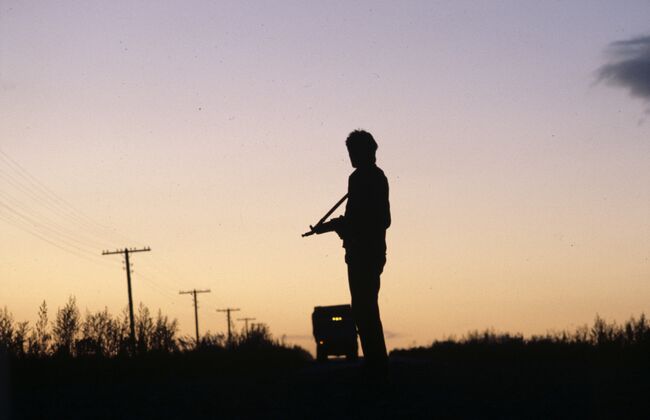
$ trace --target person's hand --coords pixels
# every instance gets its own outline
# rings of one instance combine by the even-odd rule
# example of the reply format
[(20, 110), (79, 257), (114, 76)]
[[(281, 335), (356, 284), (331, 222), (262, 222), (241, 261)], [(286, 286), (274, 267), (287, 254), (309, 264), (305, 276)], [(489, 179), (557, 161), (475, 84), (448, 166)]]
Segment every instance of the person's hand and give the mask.
[(343, 229), (339, 227), (340, 228), (335, 229), (335, 231), (341, 240), (345, 240), (344, 234), (344, 230)]
[(327, 223), (322, 223), (324, 224), (318, 224), (314, 226), (310, 226), (311, 231), (316, 234), (320, 234), (325, 233), (329, 231), (327, 227)]

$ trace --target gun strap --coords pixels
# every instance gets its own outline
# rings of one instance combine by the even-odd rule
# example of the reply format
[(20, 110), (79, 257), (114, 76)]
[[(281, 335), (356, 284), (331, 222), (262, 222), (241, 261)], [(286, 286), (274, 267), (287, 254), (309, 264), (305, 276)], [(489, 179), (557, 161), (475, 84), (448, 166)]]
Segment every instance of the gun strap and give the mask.
[(347, 200), (348, 196), (347, 192), (326, 214), (322, 217), (316, 225), (320, 225), (324, 223), (330, 215), (336, 211), (341, 204)]

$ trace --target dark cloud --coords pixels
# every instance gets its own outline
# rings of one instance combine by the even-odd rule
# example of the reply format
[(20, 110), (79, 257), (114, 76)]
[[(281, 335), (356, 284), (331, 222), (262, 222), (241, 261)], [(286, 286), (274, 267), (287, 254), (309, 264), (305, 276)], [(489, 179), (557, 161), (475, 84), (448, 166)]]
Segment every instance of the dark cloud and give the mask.
[(598, 74), (599, 80), (623, 87), (628, 89), (633, 96), (639, 97), (650, 103), (650, 36), (645, 36), (616, 42), (612, 43), (609, 48), (610, 56), (610, 62), (599, 69)]

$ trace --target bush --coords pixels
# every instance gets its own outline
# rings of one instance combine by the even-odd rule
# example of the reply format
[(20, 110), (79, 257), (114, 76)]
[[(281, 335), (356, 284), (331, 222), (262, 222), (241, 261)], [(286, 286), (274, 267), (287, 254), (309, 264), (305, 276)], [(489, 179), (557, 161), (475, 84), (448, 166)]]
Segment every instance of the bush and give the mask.
[(43, 357), (47, 355), (49, 350), (51, 338), (48, 328), (48, 313), (46, 301), (43, 301), (39, 308), (38, 315), (38, 319), (28, 339), (28, 355), (35, 357)]
[[(50, 333), (47, 304), (44, 300), (38, 309), (38, 318), (33, 329), (25, 322), (16, 323), (11, 313), (5, 308), (0, 311), (0, 349), (15, 357), (47, 358), (54, 355), (67, 357), (102, 358), (112, 358), (130, 355), (130, 329), (128, 313), (126, 307), (119, 316), (112, 316), (107, 308), (94, 312), (86, 311), (82, 318), (75, 299), (72, 295), (63, 307), (58, 310)], [(232, 351), (263, 352), (270, 349), (295, 350), (272, 338), (269, 328), (264, 324), (254, 324), (247, 333), (235, 334), (229, 344), (223, 334), (206, 333), (201, 339), (197, 347), (195, 337), (178, 336), (178, 321), (165, 315), (159, 310), (154, 319), (149, 309), (141, 303), (135, 318), (136, 346), (138, 356), (153, 353), (166, 355), (210, 351), (228, 352)]]
[(638, 319), (632, 317), (622, 325), (612, 322), (608, 322), (597, 315), (592, 326), (580, 326), (574, 332), (563, 331), (550, 333), (540, 336), (533, 336), (527, 339), (521, 334), (497, 333), (490, 329), (481, 332), (477, 331), (471, 331), (460, 339), (451, 338), (440, 341), (434, 341), (430, 347), (423, 347), (408, 349), (396, 349), (391, 353), (405, 355), (429, 356), (433, 353), (445, 352), (451, 349), (479, 349), (484, 352), (490, 349), (510, 350), (523, 349), (529, 352), (534, 351), (546, 351), (550, 348), (567, 352), (572, 350), (600, 352), (635, 350), (650, 351), (650, 325), (643, 313)]
[(55, 351), (57, 354), (69, 356), (74, 354), (75, 342), (80, 328), (79, 311), (76, 305), (76, 299), (70, 296), (68, 301), (64, 307), (58, 310), (53, 330), (53, 336)]

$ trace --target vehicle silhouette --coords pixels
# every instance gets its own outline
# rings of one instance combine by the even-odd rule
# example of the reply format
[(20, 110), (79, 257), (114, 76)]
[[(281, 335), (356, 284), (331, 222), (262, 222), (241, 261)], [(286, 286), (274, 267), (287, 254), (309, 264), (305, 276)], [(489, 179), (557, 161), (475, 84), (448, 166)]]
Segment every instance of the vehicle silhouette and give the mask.
[(345, 356), (349, 360), (356, 360), (358, 357), (358, 350), (357, 333), (356, 328), (352, 314), (352, 310), (349, 304), (344, 305), (324, 306), (316, 306), (312, 314), (313, 334), (316, 341), (318, 361), (326, 361), (329, 355), (338, 356)]

